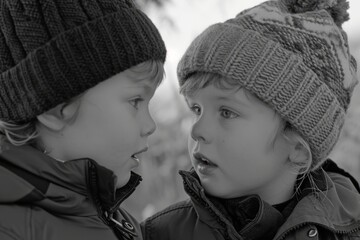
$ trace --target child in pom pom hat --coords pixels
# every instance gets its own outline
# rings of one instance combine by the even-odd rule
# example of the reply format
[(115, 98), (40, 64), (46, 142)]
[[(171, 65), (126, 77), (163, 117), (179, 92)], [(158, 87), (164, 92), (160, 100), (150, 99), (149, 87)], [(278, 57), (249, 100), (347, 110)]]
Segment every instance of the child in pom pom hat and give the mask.
[(142, 222), (145, 239), (167, 240), (188, 239), (208, 240), (231, 239), (360, 239), (360, 189), (355, 179), (330, 160), (326, 160), (338, 139), (350, 101), (351, 95), (356, 84), (356, 62), (350, 53), (346, 34), (340, 26), (348, 17), (347, 12), (348, 4), (342, 0), (314, 1), (279, 0), (266, 2), (242, 12), (228, 21), (210, 26), (191, 43), (178, 65), (180, 88), (194, 117), (188, 145), (193, 169), (189, 171), (181, 171), (185, 190), (191, 199), (173, 205)]
[(47, 240), (89, 240), (142, 239), (140, 226), (132, 216), (119, 206), (133, 192), (142, 178), (131, 171), (139, 164), (140, 155), (147, 150), (147, 139), (157, 128), (149, 112), (148, 105), (163, 77), (166, 48), (158, 31), (149, 18), (129, 0), (88, 0), (74, 1), (52, 0), (41, 1), (25, 0), (0, 0), (0, 140), (0, 240), (28, 239)]

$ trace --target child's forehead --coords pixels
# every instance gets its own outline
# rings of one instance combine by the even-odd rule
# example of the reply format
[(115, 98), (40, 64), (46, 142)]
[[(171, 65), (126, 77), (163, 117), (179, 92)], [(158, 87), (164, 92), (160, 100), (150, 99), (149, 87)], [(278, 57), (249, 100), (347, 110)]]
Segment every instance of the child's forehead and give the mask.
[(200, 100), (200, 98), (207, 101), (216, 102), (225, 102), (234, 103), (238, 105), (244, 106), (249, 108), (260, 105), (263, 107), (270, 108), (270, 106), (261, 100), (256, 96), (249, 91), (244, 88), (240, 86), (237, 87), (227, 88), (220, 87), (213, 83), (212, 83), (207, 86), (203, 88), (197, 90), (191, 94), (185, 96), (186, 102)]
[(132, 81), (134, 86), (136, 87), (147, 88), (152, 88), (156, 87), (162, 82), (164, 75), (164, 71), (162, 63), (157, 63), (159, 62), (153, 63), (145, 62), (123, 72), (124, 76)]
[(191, 96), (199, 90), (204, 88), (210, 85), (213, 85), (221, 89), (227, 90), (232, 89), (238, 89), (242, 87), (239, 82), (240, 81), (235, 81), (232, 79), (227, 78), (216, 73), (202, 72), (196, 72), (190, 76), (182, 83), (180, 87), (180, 91), (183, 95), (187, 95)]
[(138, 77), (136, 78), (128, 76), (124, 71), (100, 83), (87, 91), (89, 93), (98, 95), (99, 94), (121, 94), (125, 96), (136, 93), (140, 94), (144, 93), (145, 94), (151, 93), (155, 91), (157, 87), (157, 83), (149, 77), (140, 78)]
[(209, 84), (209, 85), (203, 88), (197, 89), (196, 91), (191, 94), (185, 96), (185, 98), (190, 100), (193, 99), (201, 99), (215, 101), (236, 101), (234, 102), (247, 100), (247, 94), (251, 94), (250, 93), (246, 93), (245, 94), (246, 90), (242, 88), (232, 89), (219, 88), (213, 84)]
[[(155, 80), (149, 78), (143, 79), (134, 79), (132, 78), (127, 80), (123, 85), (125, 88), (130, 89), (139, 90), (150, 91), (157, 87), (156, 82)], [(121, 81), (121, 80), (122, 79), (118, 80)]]
[(134, 83), (134, 87), (137, 88), (138, 88), (142, 89), (146, 91), (150, 91), (157, 87), (156, 81), (148, 79), (144, 80), (136, 81)]

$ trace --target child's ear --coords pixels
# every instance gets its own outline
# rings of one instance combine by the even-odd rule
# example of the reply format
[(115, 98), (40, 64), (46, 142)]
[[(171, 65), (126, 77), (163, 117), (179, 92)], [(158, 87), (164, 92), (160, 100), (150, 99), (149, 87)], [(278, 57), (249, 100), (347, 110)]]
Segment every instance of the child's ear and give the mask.
[(44, 113), (37, 116), (37, 120), (43, 125), (48, 128), (54, 131), (59, 131), (63, 129), (66, 125), (73, 117), (77, 110), (77, 108), (76, 104), (69, 103), (71, 104), (62, 103)]
[(300, 164), (304, 164), (308, 161), (310, 161), (310, 154), (309, 149), (307, 149), (304, 145), (304, 144), (299, 141), (295, 141), (291, 148), (290, 154), (289, 155), (289, 159), (291, 163), (295, 163), (296, 165)]

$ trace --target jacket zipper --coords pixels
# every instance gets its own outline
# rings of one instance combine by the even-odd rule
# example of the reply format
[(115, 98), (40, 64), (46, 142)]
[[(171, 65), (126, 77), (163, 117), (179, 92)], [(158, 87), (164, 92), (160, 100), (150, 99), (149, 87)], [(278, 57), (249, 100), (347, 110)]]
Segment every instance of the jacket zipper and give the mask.
[(226, 224), (215, 212), (208, 203), (196, 194), (191, 188), (185, 180), (184, 181), (184, 186), (186, 191), (190, 193), (191, 197), (192, 197), (197, 201), (201, 203), (210, 213), (213, 217), (215, 217), (217, 222), (225, 229), (225, 237), (224, 235), (225, 240), (231, 240), (231, 239), (227, 231)]
[[(108, 226), (112, 229), (116, 236), (121, 239), (131, 240), (138, 236), (136, 233), (129, 230), (129, 227), (124, 226), (124, 225), (113, 218), (113, 214), (118, 208), (121, 202), (129, 196), (135, 189), (127, 192), (124, 196), (119, 199), (115, 205), (108, 210), (104, 210), (104, 209), (98, 196), (97, 180), (96, 166), (89, 160), (88, 169), (88, 177), (91, 197), (96, 207), (98, 213), (98, 217)], [(131, 227), (133, 227), (131, 224), (126, 222), (125, 225), (130, 224)], [(118, 234), (119, 231), (122, 234)]]

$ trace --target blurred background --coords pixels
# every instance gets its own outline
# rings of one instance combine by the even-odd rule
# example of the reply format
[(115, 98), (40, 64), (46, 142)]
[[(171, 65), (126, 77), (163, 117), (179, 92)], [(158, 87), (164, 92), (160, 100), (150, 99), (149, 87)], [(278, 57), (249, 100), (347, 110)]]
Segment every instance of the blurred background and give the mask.
[[(157, 124), (157, 130), (149, 139), (149, 151), (142, 156), (141, 165), (136, 171), (143, 176), (143, 181), (131, 197), (122, 205), (140, 221), (171, 204), (186, 198), (182, 185), (182, 180), (178, 173), (179, 169), (187, 169), (191, 167), (187, 149), (187, 136), (191, 125), (190, 114), (182, 98), (178, 93), (178, 86), (176, 74), (177, 63), (192, 40), (208, 26), (217, 22), (221, 22), (233, 17), (242, 10), (256, 5), (264, 1), (262, 0), (136, 0), (140, 7), (147, 13), (159, 30), (164, 39), (168, 52), (165, 68), (166, 76), (150, 105), (152, 114)], [(333, 152), (331, 158), (360, 181), (360, 83), (354, 93), (352, 102), (341, 138)], [(360, 0), (347, 0), (350, 4), (350, 20), (343, 24), (343, 27), (348, 34), (351, 52), (358, 61), (358, 69), (360, 69), (360, 14), (356, 12), (360, 7)]]

